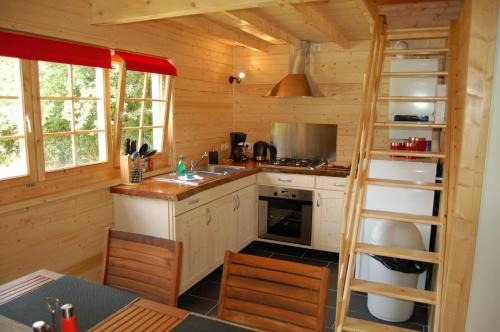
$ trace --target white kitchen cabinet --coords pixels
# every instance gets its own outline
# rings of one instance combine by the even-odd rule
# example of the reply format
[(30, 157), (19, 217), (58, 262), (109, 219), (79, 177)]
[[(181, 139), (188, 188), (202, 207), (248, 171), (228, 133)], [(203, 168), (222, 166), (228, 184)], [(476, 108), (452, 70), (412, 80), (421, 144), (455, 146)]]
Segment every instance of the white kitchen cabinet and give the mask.
[(340, 248), (340, 237), (341, 219), (344, 195), (344, 191), (324, 190), (315, 190), (315, 199), (313, 211), (313, 222), (312, 247), (315, 249), (329, 251), (338, 252)]
[(202, 278), (208, 271), (211, 261), (215, 255), (214, 250), (209, 245), (215, 242), (215, 224), (213, 220), (212, 212), (208, 206), (202, 206), (174, 218), (175, 226), (175, 239), (183, 242), (183, 253), (181, 279), (181, 289), (185, 290)]
[(257, 187), (253, 185), (236, 192), (235, 195), (235, 200), (236, 204), (234, 214), (234, 224), (236, 227), (234, 239), (236, 243), (233, 247), (234, 252), (240, 250), (253, 241), (257, 239), (257, 235), (258, 229), (257, 225), (258, 213), (258, 204)]
[(215, 241), (207, 245), (214, 247), (214, 255), (211, 261), (212, 266), (216, 267), (222, 264), (224, 260), (224, 255), (226, 250), (234, 250), (232, 246), (232, 239), (235, 233), (235, 229), (234, 225), (233, 216), (235, 205), (235, 195), (227, 195), (209, 204), (209, 208), (212, 212), (215, 226)]

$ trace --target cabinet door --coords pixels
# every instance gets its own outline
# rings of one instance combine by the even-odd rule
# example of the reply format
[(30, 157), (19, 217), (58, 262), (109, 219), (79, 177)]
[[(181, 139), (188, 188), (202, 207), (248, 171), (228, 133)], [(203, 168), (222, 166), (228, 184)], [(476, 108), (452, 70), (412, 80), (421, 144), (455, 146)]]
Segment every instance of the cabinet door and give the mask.
[(206, 205), (193, 210), (174, 218), (176, 239), (183, 242), (183, 252), (181, 282), (181, 292), (186, 290), (203, 277), (209, 266), (209, 260), (214, 251), (209, 248), (209, 244), (214, 243), (210, 240), (213, 238), (214, 228), (211, 227), (210, 210)]
[(341, 216), (343, 204), (343, 192), (338, 191), (318, 190), (315, 193), (315, 198), (313, 214), (313, 248), (327, 251), (338, 252), (340, 248), (340, 236)]
[(236, 199), (236, 207), (234, 216), (235, 218), (234, 224), (237, 229), (234, 236), (236, 251), (239, 251), (251, 242), (257, 239), (257, 220), (258, 212), (257, 214), (258, 204), (257, 187), (254, 185), (243, 189), (235, 193)]
[(232, 243), (232, 236), (234, 235), (233, 222), (233, 213), (235, 206), (235, 201), (232, 195), (228, 195), (215, 201), (210, 204), (210, 208), (212, 215), (215, 232), (213, 239), (209, 241), (214, 249), (211, 262), (212, 267), (215, 268), (222, 264), (224, 260), (224, 255), (226, 250), (233, 250)]

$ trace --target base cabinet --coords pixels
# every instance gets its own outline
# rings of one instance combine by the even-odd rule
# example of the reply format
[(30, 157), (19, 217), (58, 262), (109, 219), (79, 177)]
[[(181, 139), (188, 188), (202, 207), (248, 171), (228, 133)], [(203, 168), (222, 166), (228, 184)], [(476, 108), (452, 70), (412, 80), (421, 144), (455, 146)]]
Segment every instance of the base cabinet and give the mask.
[(342, 212), (344, 195), (343, 191), (319, 190), (315, 190), (315, 199), (313, 213), (313, 223), (312, 246), (314, 249), (337, 252), (340, 250), (340, 239), (341, 217)]
[(183, 242), (184, 251), (183, 256), (180, 292), (184, 292), (216, 268), (223, 263), (225, 250), (238, 251), (257, 238), (257, 227), (256, 223), (257, 209), (256, 185), (252, 185), (174, 217), (173, 223), (175, 230), (175, 239)]

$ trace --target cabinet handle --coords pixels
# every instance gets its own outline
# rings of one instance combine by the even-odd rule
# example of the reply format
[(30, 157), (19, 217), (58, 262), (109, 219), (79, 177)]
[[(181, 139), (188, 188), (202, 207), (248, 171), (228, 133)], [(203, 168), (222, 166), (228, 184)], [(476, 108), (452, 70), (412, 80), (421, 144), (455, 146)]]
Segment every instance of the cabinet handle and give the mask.
[(240, 204), (240, 200), (239, 195), (238, 193), (236, 197), (237, 201), (237, 205), (236, 210), (239, 210)]
[(317, 193), (317, 207), (320, 207), (321, 203), (320, 204), (321, 200), (321, 194), (319, 193)]
[(194, 199), (188, 202), (189, 205), (191, 205), (195, 204), (199, 202), (199, 198), (195, 198), (197, 199)]
[(286, 179), (278, 178), (278, 181), (287, 183), (291, 183), (292, 181), (292, 179)]
[(207, 208), (207, 220), (206, 225), (209, 225), (211, 223), (212, 219), (210, 208)]
[(345, 185), (344, 184), (334, 183), (334, 186), (337, 187), (345, 187)]

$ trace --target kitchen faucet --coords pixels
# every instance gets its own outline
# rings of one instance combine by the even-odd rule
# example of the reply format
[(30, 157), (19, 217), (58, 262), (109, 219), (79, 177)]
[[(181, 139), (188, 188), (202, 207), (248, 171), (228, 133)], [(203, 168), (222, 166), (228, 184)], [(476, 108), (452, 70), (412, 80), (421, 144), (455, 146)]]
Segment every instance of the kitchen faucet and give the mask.
[(202, 155), (200, 159), (199, 160), (195, 162), (195, 160), (191, 160), (190, 163), (190, 172), (193, 172), (200, 162), (204, 159), (208, 157), (208, 152), (205, 151)]

